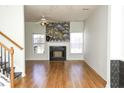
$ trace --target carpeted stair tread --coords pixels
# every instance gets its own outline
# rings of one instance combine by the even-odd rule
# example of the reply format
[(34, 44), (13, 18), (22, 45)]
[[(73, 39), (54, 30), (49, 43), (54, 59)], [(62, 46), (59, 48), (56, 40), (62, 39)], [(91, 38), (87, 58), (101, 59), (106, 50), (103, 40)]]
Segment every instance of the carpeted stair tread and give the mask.
[(14, 74), (14, 78), (17, 78), (21, 76), (22, 74), (22, 72), (15, 72)]

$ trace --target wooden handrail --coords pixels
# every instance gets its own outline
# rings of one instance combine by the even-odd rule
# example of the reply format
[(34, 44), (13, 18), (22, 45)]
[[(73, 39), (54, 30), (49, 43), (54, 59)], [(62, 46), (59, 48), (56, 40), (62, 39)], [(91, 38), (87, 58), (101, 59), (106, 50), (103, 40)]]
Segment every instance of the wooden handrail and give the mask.
[(23, 48), (18, 44), (6, 35), (0, 31), (0, 34), (10, 41), (11, 42), (20, 49), (22, 50)]

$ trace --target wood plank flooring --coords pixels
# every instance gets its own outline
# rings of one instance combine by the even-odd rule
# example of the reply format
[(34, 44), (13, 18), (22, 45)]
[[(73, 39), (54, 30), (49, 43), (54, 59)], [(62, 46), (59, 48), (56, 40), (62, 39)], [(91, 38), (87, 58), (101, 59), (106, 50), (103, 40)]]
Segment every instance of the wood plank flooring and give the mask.
[(40, 61), (27, 61), (26, 64), (26, 76), (23, 78), (16, 80), (15, 81), (15, 88), (104, 88), (106, 84), (106, 81), (102, 79), (99, 75), (95, 73), (95, 71), (90, 68), (85, 62), (81, 61), (72, 61), (58, 62)]

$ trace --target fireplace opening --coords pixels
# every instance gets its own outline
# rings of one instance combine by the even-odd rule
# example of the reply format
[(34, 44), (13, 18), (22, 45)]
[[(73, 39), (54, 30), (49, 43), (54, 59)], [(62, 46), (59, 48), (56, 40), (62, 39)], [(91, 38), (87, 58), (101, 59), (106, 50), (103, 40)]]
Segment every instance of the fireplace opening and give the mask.
[(62, 55), (62, 51), (54, 51), (53, 54), (54, 57), (64, 57)]
[(62, 61), (66, 60), (66, 46), (50, 46), (50, 60), (53, 61)]

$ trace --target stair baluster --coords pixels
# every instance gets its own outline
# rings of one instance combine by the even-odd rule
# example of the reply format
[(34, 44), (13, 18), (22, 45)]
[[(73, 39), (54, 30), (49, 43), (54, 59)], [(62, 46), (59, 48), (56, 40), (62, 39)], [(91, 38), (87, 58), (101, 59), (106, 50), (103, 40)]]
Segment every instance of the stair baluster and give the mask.
[(0, 73), (1, 71), (1, 44), (0, 46)]
[(1, 71), (2, 67), (1, 69), (2, 61), (2, 56), (1, 52), (2, 46), (0, 44), (0, 73)]
[(1, 48), (1, 66), (0, 64), (2, 70), (2, 57), (3, 59), (2, 54), (2, 45)]
[[(10, 54), (8, 50), (8, 67), (10, 67)], [(10, 77), (8, 75), (10, 74), (8, 72), (7, 77)]]
[(7, 62), (6, 61), (6, 49), (4, 47), (4, 74), (7, 75), (6, 69), (7, 71), (6, 66)]
[(2, 54), (4, 53), (2, 53), (3, 49), (2, 51), (2, 45), (1, 48), (1, 70), (2, 68), (2, 64), (3, 58)]

